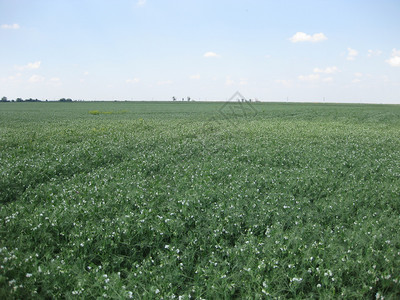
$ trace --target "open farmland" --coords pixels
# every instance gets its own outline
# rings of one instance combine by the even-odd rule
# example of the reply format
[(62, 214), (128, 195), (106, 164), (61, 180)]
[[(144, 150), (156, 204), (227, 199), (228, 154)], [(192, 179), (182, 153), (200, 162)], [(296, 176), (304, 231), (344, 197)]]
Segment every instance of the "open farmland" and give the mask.
[(250, 106), (243, 104), (203, 103), (96, 102), (92, 103), (0, 103), (0, 298), (70, 298), (76, 296), (88, 298), (205, 298), (354, 298), (365, 299), (383, 296), (388, 299), (400, 298), (400, 123), (400, 106), (381, 105), (254, 103)]

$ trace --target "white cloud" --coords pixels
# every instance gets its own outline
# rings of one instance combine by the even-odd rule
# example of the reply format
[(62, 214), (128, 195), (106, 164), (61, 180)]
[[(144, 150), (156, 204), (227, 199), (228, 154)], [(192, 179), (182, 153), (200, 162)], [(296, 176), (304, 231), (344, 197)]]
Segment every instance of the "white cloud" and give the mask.
[(4, 29), (13, 29), (15, 30), (20, 28), (19, 24), (5, 24), (1, 25), (1, 28)]
[(324, 69), (316, 68), (313, 69), (314, 73), (320, 73), (329, 74), (333, 74), (339, 72), (339, 69), (335, 66), (331, 66), (333, 67), (328, 67)]
[(191, 75), (190, 78), (191, 79), (197, 80), (200, 79), (200, 75), (198, 74), (193, 74), (195, 75)]
[(306, 81), (310, 82), (319, 80), (320, 79), (320, 75), (318, 74), (311, 74), (309, 75), (302, 75), (298, 76), (298, 79), (302, 81)]
[(41, 63), (41, 61), (39, 61), (32, 63), (28, 63), (27, 68), (30, 69), (38, 69), (40, 67)]
[(393, 49), (391, 54), (391, 58), (385, 61), (389, 64), (394, 67), (400, 67), (400, 50)]
[(378, 56), (382, 54), (382, 51), (378, 50), (370, 50), (372, 49), (368, 50), (368, 52), (367, 56), (370, 57), (374, 56)]
[(204, 54), (203, 56), (207, 58), (218, 57), (220, 57), (220, 55), (219, 55), (214, 52), (209, 51), (209, 52), (204, 53)]
[(354, 76), (357, 77), (361, 77), (364, 75), (362, 73), (358, 72), (354, 73)]
[(358, 78), (356, 78), (352, 80), (352, 83), (358, 83), (362, 81)]
[(147, 0), (138, 0), (137, 3), (138, 6), (144, 6), (146, 4)]
[(35, 61), (37, 62), (29, 63), (26, 65), (20, 66), (18, 66), (14, 67), (18, 70), (22, 70), (21, 71), (23, 70), (30, 69), (38, 69), (40, 67), (41, 63), (41, 61)]
[(327, 40), (327, 37), (322, 33), (318, 33), (311, 35), (309, 35), (303, 32), (298, 32), (292, 36), (289, 40), (294, 43), (299, 42), (319, 42), (325, 40)]
[(400, 56), (400, 50), (392, 49), (392, 56)]
[(396, 56), (392, 57), (389, 59), (385, 61), (391, 65), (391, 66), (398, 67), (400, 66), (400, 56)]
[(265, 55), (265, 58), (269, 59), (270, 57), (271, 59), (271, 55)]
[(347, 60), (354, 60), (357, 55), (358, 57), (358, 51), (349, 47), (347, 50), (348, 50), (348, 53)]
[(37, 83), (42, 82), (46, 79), (42, 76), (38, 75), (32, 75), (28, 80), (28, 82), (33, 83)]
[(126, 83), (137, 83), (141, 80), (138, 78), (133, 78), (132, 79), (128, 79), (127, 78)]
[(56, 77), (54, 77), (49, 80), (52, 82), (56, 82), (54, 83), (60, 82), (60, 78)]
[(89, 75), (89, 71), (86, 71), (82, 74), (86, 76)]

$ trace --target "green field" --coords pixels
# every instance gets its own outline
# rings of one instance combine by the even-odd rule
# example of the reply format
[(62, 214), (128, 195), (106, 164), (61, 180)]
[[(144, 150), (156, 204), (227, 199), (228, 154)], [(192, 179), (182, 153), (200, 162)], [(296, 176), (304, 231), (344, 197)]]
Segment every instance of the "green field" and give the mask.
[(387, 299), (399, 299), (400, 290), (400, 105), (289, 104), (281, 103), (226, 104), (222, 103), (109, 102), (75, 103), (0, 103), (0, 299), (65, 298), (205, 299), (234, 298), (333, 298), (368, 299), (383, 296)]

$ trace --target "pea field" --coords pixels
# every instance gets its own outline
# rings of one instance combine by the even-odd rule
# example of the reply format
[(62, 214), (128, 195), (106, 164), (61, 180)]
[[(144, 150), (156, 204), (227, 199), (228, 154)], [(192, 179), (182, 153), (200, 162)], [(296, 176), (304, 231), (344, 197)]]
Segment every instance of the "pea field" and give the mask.
[(37, 103), (0, 103), (0, 299), (130, 299), (311, 299), (400, 299), (400, 105), (256, 103), (144, 102), (41, 102)]

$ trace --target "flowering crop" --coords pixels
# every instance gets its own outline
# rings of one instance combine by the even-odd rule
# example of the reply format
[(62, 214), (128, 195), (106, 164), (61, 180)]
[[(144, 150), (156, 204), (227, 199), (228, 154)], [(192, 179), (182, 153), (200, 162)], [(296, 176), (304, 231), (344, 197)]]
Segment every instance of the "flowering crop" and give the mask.
[[(255, 104), (257, 115), (235, 117), (235, 122), (231, 122), (227, 113), (218, 121), (219, 103), (4, 103), (0, 108), (0, 298), (135, 298), (186, 299), (199, 298), (396, 298), (400, 297), (400, 217), (400, 107), (385, 105)], [(113, 111), (125, 113), (87, 113), (94, 111)]]

